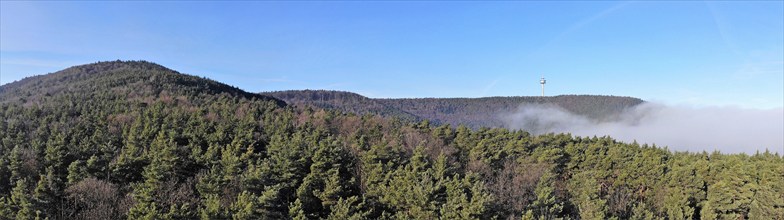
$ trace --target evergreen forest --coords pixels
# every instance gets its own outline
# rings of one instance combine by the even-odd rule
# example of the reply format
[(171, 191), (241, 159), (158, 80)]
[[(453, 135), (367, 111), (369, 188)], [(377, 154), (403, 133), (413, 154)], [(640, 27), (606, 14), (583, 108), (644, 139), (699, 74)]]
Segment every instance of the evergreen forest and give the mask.
[[(187, 75), (147, 61), (110, 61), (71, 67), (54, 73), (26, 78), (0, 87), (0, 219), (390, 219), (784, 219), (784, 157), (776, 153), (758, 152), (752, 155), (715, 152), (674, 152), (663, 146), (619, 142), (610, 137), (580, 137), (564, 134), (531, 135), (527, 131), (432, 122), (416, 115), (404, 117), (347, 111), (310, 105), (293, 105), (267, 94), (252, 93), (205, 78)], [(415, 106), (404, 100), (380, 100), (374, 108), (398, 113), (401, 106)], [(567, 96), (559, 102), (590, 115), (591, 110), (579, 96)], [(635, 99), (626, 99), (624, 106), (636, 103)]]

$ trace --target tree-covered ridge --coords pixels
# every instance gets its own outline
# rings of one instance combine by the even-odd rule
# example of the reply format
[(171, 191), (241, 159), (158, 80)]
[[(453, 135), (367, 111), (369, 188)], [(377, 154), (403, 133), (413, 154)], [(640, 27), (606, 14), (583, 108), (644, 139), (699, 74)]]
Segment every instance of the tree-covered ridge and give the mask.
[[(274, 100), (223, 92), (191, 90), (175, 85), (156, 92), (144, 92), (145, 97), (129, 97), (134, 91), (97, 86), (97, 90), (62, 89), (55, 97), (21, 101), (14, 95), (0, 103), (0, 198), (0, 219), (347, 219), (668, 219), (784, 219), (784, 157), (766, 152), (753, 155), (710, 153), (674, 153), (659, 147), (618, 142), (608, 137), (576, 137), (566, 134), (532, 135), (524, 131), (486, 128), (473, 130), (464, 126), (432, 125), (426, 121), (415, 123), (372, 115), (355, 115), (327, 109), (283, 107)], [(144, 87), (152, 82), (128, 82)], [(64, 80), (65, 88), (77, 87)], [(125, 73), (146, 71), (130, 68)], [(31, 98), (41, 93), (31, 89)], [(0, 96), (9, 96), (5, 87)]]
[(629, 97), (589, 95), (563, 95), (547, 97), (497, 97), (475, 98), (425, 98), (403, 99), (372, 99), (353, 93), (337, 91), (311, 90), (296, 90), (292, 91), (268, 92), (262, 94), (272, 96), (296, 105), (311, 105), (317, 107), (334, 109), (359, 114), (376, 114), (395, 117), (427, 119), (437, 124), (462, 124), (474, 129), (482, 127), (503, 127), (507, 125), (502, 116), (518, 111), (521, 107), (537, 105), (556, 106), (574, 114), (598, 121), (610, 121), (615, 119), (625, 111), (644, 102), (640, 99)]
[[(149, 102), (145, 98), (161, 96), (172, 96), (167, 98), (175, 99), (182, 95), (205, 96), (233, 96), (277, 101), (280, 106), (286, 103), (270, 97), (246, 92), (235, 87), (204, 78), (183, 74), (154, 63), (143, 61), (111, 61), (75, 66), (53, 73), (30, 77), (4, 85), (0, 86), (0, 102), (13, 102), (24, 105), (36, 104), (57, 100), (69, 99), (63, 96), (85, 96), (106, 95), (106, 99), (135, 99), (144, 102)], [(82, 97), (86, 99), (92, 99), (96, 97)], [(193, 99), (198, 102), (202, 99)], [(204, 103), (192, 103), (198, 105)]]
[(340, 91), (316, 90), (288, 90), (290, 91), (262, 92), (261, 94), (277, 98), (284, 101), (289, 104), (299, 106), (311, 106), (319, 108), (334, 109), (339, 111), (361, 115), (366, 114), (373, 114), (397, 118), (408, 121), (417, 121), (419, 117), (395, 107), (385, 104), (378, 100), (366, 97), (355, 93)]

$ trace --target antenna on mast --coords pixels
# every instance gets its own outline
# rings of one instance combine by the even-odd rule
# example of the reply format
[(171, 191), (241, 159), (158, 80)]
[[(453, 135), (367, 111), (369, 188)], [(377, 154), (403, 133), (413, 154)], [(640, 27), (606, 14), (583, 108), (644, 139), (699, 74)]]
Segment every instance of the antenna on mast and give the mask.
[(544, 89), (546, 82), (545, 78), (543, 77), (543, 73), (542, 76), (540, 80), (541, 88), (542, 86), (542, 91), (541, 95), (542, 97), (546, 96), (544, 94)]

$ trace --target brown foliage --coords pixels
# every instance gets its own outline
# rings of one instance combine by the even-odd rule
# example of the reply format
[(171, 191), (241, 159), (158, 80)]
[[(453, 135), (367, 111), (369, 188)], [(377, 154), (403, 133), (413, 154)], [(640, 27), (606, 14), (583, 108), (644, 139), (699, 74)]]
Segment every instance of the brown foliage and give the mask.
[(174, 205), (178, 207), (182, 206), (184, 204), (196, 205), (199, 201), (198, 195), (193, 187), (196, 184), (194, 178), (190, 178), (183, 182), (179, 182), (175, 180), (170, 180), (166, 182), (162, 185), (161, 191), (166, 193), (163, 194), (161, 200), (162, 207), (170, 207)]
[(22, 178), (32, 178), (36, 176), (37, 171), (41, 165), (38, 156), (33, 149), (27, 148), (20, 148), (19, 152), (21, 161), (20, 174)]
[(546, 171), (548, 167), (546, 164), (536, 163), (525, 163), (521, 164), (513, 160), (507, 160), (504, 164), (503, 168), (489, 183), (489, 188), (492, 193), (497, 196), (496, 201), (499, 206), (504, 210), (508, 210), (517, 213), (522, 213), (526, 207), (536, 200), (535, 190), (541, 177)]
[(128, 210), (122, 210), (119, 205), (122, 199), (116, 186), (111, 183), (107, 182), (91, 177), (83, 180), (71, 186), (66, 189), (67, 198), (73, 206), (73, 210), (77, 211), (72, 215), (73, 219), (116, 219)]

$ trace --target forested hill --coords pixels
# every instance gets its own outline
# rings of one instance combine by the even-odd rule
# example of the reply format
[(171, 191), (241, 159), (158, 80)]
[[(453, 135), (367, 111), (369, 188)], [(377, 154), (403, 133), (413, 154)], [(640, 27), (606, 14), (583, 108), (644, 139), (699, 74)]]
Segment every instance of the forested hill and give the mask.
[(629, 97), (589, 95), (564, 95), (544, 97), (497, 97), (475, 98), (420, 98), (398, 99), (372, 99), (354, 93), (338, 91), (310, 90), (292, 90), (290, 91), (266, 92), (261, 94), (272, 96), (296, 105), (310, 105), (319, 107), (336, 109), (357, 114), (364, 114), (368, 113), (407, 118), (427, 119), (437, 124), (450, 124), (455, 125), (462, 124), (475, 129), (481, 127), (505, 127), (504, 118), (498, 116), (515, 112), (521, 107), (533, 105), (546, 105), (557, 106), (575, 114), (584, 116), (589, 119), (600, 121), (613, 120), (625, 110), (645, 102), (640, 99)]
[[(182, 74), (152, 63), (140, 61), (115, 61), (76, 66), (59, 72), (29, 78), (0, 87), (0, 219), (390, 219), (784, 219), (784, 157), (764, 151), (753, 155), (738, 154), (671, 152), (661, 147), (618, 142), (609, 137), (573, 137), (567, 134), (532, 135), (524, 131), (495, 128), (473, 129), (445, 124), (440, 126), (373, 115), (346, 114), (335, 109), (294, 107), (263, 95), (252, 94), (211, 80)], [(380, 104), (374, 108), (380, 111), (387, 109), (383, 99)]]
[(277, 98), (282, 100), (291, 105), (304, 106), (312, 106), (320, 108), (333, 109), (348, 113), (352, 113), (360, 115), (367, 114), (373, 114), (391, 117), (396, 117), (408, 121), (415, 121), (420, 119), (418, 116), (407, 112), (401, 109), (384, 103), (380, 100), (376, 99), (372, 99), (352, 92), (320, 90), (288, 90), (290, 91), (262, 92), (261, 94)]
[(266, 96), (246, 92), (235, 87), (204, 78), (183, 74), (154, 63), (143, 61), (111, 61), (75, 66), (53, 73), (30, 77), (4, 85), (0, 86), (0, 102), (15, 102), (19, 104), (40, 104), (50, 102), (54, 100), (66, 101), (62, 98), (76, 96), (85, 96), (86, 101), (97, 96), (110, 99), (126, 99), (146, 104), (157, 98), (170, 99), (177, 102), (178, 96), (203, 96), (222, 95), (234, 97), (252, 98), (275, 101), (279, 105), (286, 105), (282, 101)]

